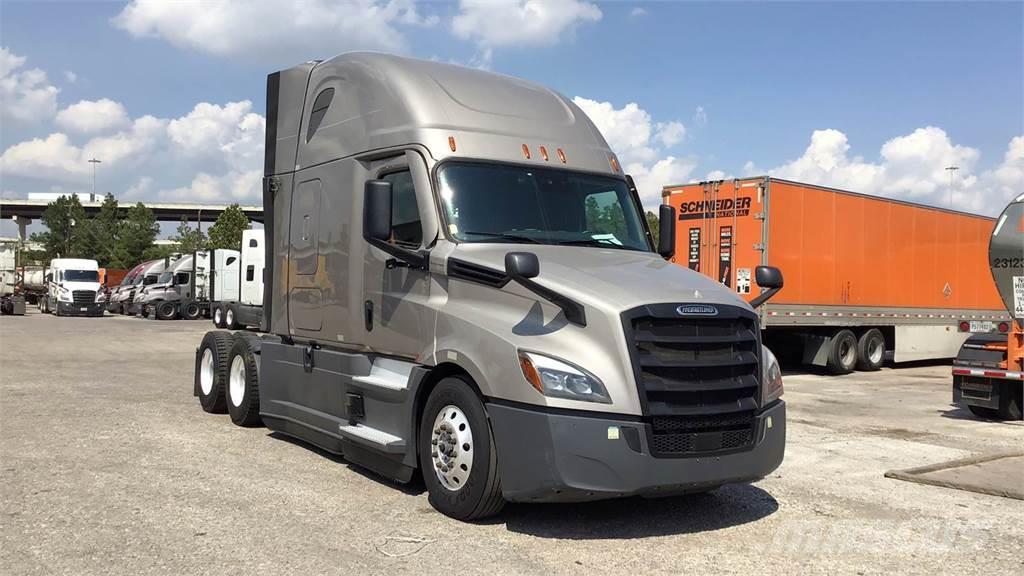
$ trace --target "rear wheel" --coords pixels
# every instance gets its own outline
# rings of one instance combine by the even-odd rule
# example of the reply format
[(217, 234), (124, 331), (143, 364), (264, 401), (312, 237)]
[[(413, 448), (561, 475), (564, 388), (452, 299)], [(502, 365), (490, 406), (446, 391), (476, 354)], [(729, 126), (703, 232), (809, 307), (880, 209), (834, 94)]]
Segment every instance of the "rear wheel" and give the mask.
[(257, 426), (262, 423), (259, 413), (259, 391), (258, 386), (259, 370), (254, 349), (250, 340), (245, 337), (235, 337), (230, 354), (227, 395), (227, 408), (233, 422), (238, 425), (248, 427)]
[(857, 364), (858, 360), (857, 346), (858, 342), (856, 337), (853, 332), (847, 329), (843, 329), (836, 333), (832, 338), (831, 347), (828, 358), (827, 367), (832, 374), (838, 375), (847, 374), (853, 371)]
[(190, 320), (194, 320), (199, 318), (201, 314), (201, 308), (198, 302), (188, 302), (181, 307), (181, 314), (183, 319)]
[(504, 505), (498, 476), (496, 452), (483, 404), (464, 377), (448, 377), (440, 381), (428, 398), (421, 418), (418, 439), (419, 462), (432, 506), (447, 516), (462, 520), (472, 520), (491, 516), (499, 512)]
[(858, 340), (857, 349), (858, 360), (857, 369), (864, 371), (878, 371), (882, 366), (884, 361), (885, 347), (885, 338), (881, 331), (873, 328), (868, 330), (862, 334)]
[(212, 331), (205, 334), (196, 357), (195, 378), (196, 390), (203, 410), (210, 413), (222, 413), (226, 411), (225, 387), (228, 380), (228, 358), (233, 342), (232, 336), (229, 332), (221, 331)]
[(224, 315), (224, 327), (230, 330), (238, 329), (238, 326), (236, 322), (236, 316), (234, 308), (232, 305), (227, 305)]
[(218, 305), (214, 311), (212, 320), (214, 325), (218, 328), (225, 328), (224, 321), (224, 305)]

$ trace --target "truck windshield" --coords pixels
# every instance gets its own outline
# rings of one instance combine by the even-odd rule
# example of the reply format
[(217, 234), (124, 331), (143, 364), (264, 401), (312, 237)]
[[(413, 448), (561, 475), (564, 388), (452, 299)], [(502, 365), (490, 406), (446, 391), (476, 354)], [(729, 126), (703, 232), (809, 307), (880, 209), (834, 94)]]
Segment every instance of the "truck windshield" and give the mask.
[(563, 170), (507, 165), (451, 162), (444, 164), (439, 173), (440, 194), (446, 216), (449, 233), (460, 242), (532, 243), (585, 246), (646, 251), (650, 250), (639, 213), (625, 182), (619, 179)]
[(156, 283), (165, 284), (170, 284), (173, 278), (173, 272), (169, 271), (164, 271), (166, 272), (161, 273), (157, 279)]
[(63, 277), (64, 281), (91, 282), (98, 282), (99, 278), (97, 270), (63, 270)]

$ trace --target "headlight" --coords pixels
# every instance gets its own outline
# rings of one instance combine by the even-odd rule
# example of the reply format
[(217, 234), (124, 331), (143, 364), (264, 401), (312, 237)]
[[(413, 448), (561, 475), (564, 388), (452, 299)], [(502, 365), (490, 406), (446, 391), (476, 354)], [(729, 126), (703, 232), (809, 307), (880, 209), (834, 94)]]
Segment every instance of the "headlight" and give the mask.
[(783, 384), (780, 367), (778, 361), (772, 352), (766, 347), (762, 345), (762, 356), (763, 360), (762, 369), (762, 382), (761, 404), (762, 408), (783, 395)]
[(529, 383), (542, 394), (546, 396), (591, 402), (612, 403), (609, 395), (602, 382), (596, 377), (580, 368), (560, 360), (537, 353), (520, 351), (518, 355), (521, 368), (524, 376)]
[(72, 301), (72, 296), (71, 291), (65, 288), (61, 287), (58, 290), (58, 300), (68, 302)]

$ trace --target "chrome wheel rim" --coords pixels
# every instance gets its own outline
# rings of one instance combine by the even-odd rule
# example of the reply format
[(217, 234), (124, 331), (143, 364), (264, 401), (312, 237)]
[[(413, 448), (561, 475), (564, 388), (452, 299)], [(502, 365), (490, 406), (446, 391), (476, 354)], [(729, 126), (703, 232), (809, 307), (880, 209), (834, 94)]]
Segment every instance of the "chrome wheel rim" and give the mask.
[(212, 390), (214, 377), (213, 362), (213, 357), (211, 349), (207, 348), (203, 352), (200, 369), (200, 386), (204, 396), (208, 396)]
[(215, 324), (220, 324), (222, 320), (222, 312), (220, 309), (216, 309), (214, 313), (214, 320)]
[(854, 360), (854, 347), (849, 342), (843, 341), (840, 345), (840, 357), (844, 365), (849, 366), (853, 364)]
[(472, 471), (474, 442), (469, 421), (461, 409), (453, 405), (447, 405), (436, 416), (431, 435), (431, 455), (434, 471), (441, 485), (449, 491), (457, 491), (465, 485)]
[(244, 399), (246, 375), (244, 361), (242, 356), (238, 355), (233, 358), (230, 369), (229, 378), (229, 394), (231, 402), (235, 407), (239, 407)]
[(233, 317), (234, 319), (234, 315), (232, 310), (228, 310), (226, 314), (226, 325), (229, 327), (233, 326), (234, 322)]
[(882, 342), (877, 339), (872, 339), (868, 345), (868, 357), (872, 364), (877, 365), (881, 363), (883, 352)]

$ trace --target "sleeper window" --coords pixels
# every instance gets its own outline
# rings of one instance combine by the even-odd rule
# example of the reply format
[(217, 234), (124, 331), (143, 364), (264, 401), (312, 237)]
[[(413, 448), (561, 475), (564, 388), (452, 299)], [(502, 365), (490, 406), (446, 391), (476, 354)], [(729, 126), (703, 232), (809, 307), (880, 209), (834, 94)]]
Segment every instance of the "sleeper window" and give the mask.
[(334, 93), (334, 88), (328, 88), (320, 92), (316, 98), (312, 106), (306, 138), (307, 143), (311, 140), (318, 129), (331, 103)]
[(383, 175), (382, 179), (392, 183), (392, 207), (391, 230), (393, 243), (406, 246), (419, 247), (422, 241), (422, 230), (411, 172), (406, 170)]
[(248, 265), (246, 271), (246, 281), (253, 281), (254, 279), (254, 265)]

